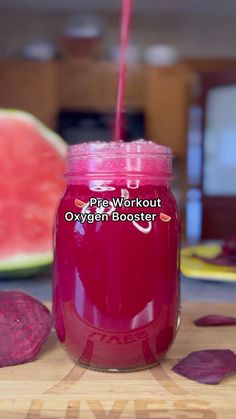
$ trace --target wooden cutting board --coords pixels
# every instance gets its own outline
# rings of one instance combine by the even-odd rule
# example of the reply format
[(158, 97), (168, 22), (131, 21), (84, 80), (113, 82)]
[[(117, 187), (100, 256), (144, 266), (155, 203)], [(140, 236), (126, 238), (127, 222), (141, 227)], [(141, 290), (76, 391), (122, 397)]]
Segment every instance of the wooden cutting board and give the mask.
[(199, 328), (193, 325), (192, 320), (206, 314), (216, 314), (236, 315), (236, 306), (231, 304), (223, 305), (188, 303), (183, 306), (182, 324), (176, 342), (164, 361), (154, 369), (131, 373), (101, 373), (83, 369), (72, 362), (58, 343), (53, 331), (39, 358), (34, 362), (18, 366), (5, 368), (0, 370), (0, 419), (34, 419), (38, 418), (49, 419), (102, 419), (106, 418), (113, 419), (127, 418), (132, 419), (160, 418), (165, 419), (193, 419), (236, 418), (236, 375), (227, 377), (222, 383), (216, 386), (198, 384), (177, 375), (170, 370), (172, 366), (191, 351), (205, 349), (230, 349), (236, 352), (236, 327), (232, 326), (216, 328)]

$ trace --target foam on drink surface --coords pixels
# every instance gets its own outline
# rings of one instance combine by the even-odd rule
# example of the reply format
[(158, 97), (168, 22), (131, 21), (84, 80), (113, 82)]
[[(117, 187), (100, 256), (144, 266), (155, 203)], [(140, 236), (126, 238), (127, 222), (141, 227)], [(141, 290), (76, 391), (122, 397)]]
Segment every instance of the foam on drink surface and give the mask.
[(85, 176), (83, 175), (102, 177), (109, 175), (113, 177), (123, 177), (127, 175), (136, 177), (140, 175), (167, 177), (171, 176), (172, 170), (172, 152), (170, 148), (160, 145), (150, 141), (142, 140), (137, 140), (130, 142), (104, 142), (100, 141), (84, 143), (69, 147), (66, 162), (66, 172), (67, 176)]

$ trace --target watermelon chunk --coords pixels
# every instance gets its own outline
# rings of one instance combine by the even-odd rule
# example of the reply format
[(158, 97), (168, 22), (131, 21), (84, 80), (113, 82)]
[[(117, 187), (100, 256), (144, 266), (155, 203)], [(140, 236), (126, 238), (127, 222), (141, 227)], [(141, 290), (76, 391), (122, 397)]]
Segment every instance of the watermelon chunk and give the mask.
[(31, 115), (21, 111), (13, 110), (0, 110), (0, 164), (1, 168), (0, 187), (1, 198), (0, 203), (0, 274), (4, 275), (13, 272), (38, 269), (52, 262), (52, 231), (56, 206), (59, 199), (65, 187), (63, 176), (64, 170), (64, 160), (67, 146), (59, 136), (48, 129)]

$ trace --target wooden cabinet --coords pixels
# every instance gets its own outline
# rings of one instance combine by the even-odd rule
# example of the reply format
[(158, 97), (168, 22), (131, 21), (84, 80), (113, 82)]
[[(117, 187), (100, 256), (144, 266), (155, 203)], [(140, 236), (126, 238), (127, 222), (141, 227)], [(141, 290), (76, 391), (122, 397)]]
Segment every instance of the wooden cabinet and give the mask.
[[(117, 79), (118, 68), (115, 63), (107, 62), (79, 62), (68, 60), (59, 64), (58, 88), (59, 102), (62, 108), (67, 109), (88, 110), (102, 112), (110, 112), (114, 111), (116, 101)], [(127, 77), (126, 100), (126, 107), (134, 109), (142, 109), (143, 105), (144, 90), (143, 79), (143, 72), (141, 66), (133, 66), (129, 68)]]
[[(57, 125), (56, 120), (60, 110), (107, 112), (114, 112), (116, 100), (117, 80), (118, 68), (116, 64), (106, 61), (79, 61), (68, 59), (63, 61), (47, 62), (35, 62), (15, 60), (0, 60), (0, 107), (7, 108), (18, 108), (32, 113), (49, 126), (56, 129)], [(188, 106), (187, 100), (186, 67), (182, 65), (166, 68), (146, 67), (142, 65), (132, 65), (128, 67), (126, 91), (126, 109), (143, 111), (145, 115), (146, 127), (146, 138), (171, 146), (177, 156), (184, 157), (186, 145), (187, 110)]]
[[(183, 65), (159, 69), (155, 67), (146, 67), (142, 65), (133, 65), (128, 67), (127, 78), (125, 104), (126, 109), (143, 111), (145, 115), (146, 129), (146, 137), (162, 144), (168, 145), (173, 148), (176, 155), (181, 157), (185, 157), (188, 104), (187, 73), (187, 68)], [(79, 62), (69, 60), (59, 63), (58, 76), (58, 85), (57, 89), (60, 107), (64, 109), (70, 109), (103, 112), (113, 112), (115, 107), (117, 86), (117, 77), (118, 69), (116, 64), (108, 62)]]
[(17, 61), (0, 61), (0, 108), (16, 108), (30, 112), (40, 119), (46, 124), (51, 127), (55, 127), (55, 120), (57, 112), (56, 85), (56, 74), (57, 68), (54, 62), (43, 63), (35, 62)]
[(60, 106), (64, 109), (89, 110), (103, 111), (108, 109), (112, 104), (108, 102), (110, 98), (106, 88), (107, 87), (106, 82), (107, 75), (110, 74), (110, 67), (101, 63), (95, 65), (73, 61), (68, 60), (64, 62), (60, 63), (58, 71), (58, 94)]
[(188, 119), (188, 72), (187, 67), (183, 64), (170, 67), (161, 68), (155, 67), (146, 67), (145, 72), (146, 83), (145, 96), (145, 112), (147, 137), (152, 140), (171, 147), (174, 151), (175, 155), (179, 157), (184, 157), (186, 153), (187, 121)]

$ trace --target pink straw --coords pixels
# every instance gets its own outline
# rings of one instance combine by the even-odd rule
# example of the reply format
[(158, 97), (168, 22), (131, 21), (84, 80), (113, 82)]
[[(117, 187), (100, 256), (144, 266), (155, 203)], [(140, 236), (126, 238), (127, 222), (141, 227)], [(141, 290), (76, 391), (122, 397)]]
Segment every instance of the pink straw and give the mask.
[(121, 140), (123, 132), (122, 131), (123, 124), (122, 123), (125, 90), (126, 68), (126, 56), (129, 39), (129, 33), (131, 17), (132, 8), (133, 0), (122, 0), (122, 6), (121, 27), (120, 50), (119, 68), (118, 83), (117, 95), (116, 112), (115, 126), (114, 135), (114, 140), (117, 141)]

